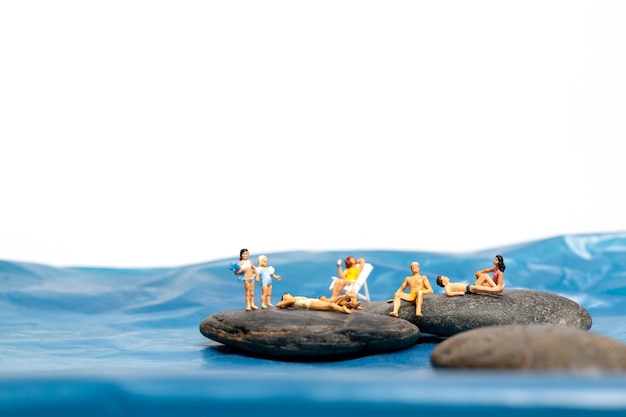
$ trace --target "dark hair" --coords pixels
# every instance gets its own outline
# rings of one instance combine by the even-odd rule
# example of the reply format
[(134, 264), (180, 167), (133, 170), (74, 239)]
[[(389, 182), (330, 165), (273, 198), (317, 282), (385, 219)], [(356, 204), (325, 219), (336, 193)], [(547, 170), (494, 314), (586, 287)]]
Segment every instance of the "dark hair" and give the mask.
[(240, 250), (240, 260), (242, 260), (242, 256), (244, 252), (249, 252), (248, 249), (244, 248)]
[(438, 286), (443, 287), (444, 287), (443, 283), (442, 282), (442, 276), (440, 275), (438, 275), (436, 279), (436, 282)]
[(504, 272), (506, 268), (504, 261), (502, 256), (498, 254), (496, 257), (498, 260), (498, 269), (502, 272)]

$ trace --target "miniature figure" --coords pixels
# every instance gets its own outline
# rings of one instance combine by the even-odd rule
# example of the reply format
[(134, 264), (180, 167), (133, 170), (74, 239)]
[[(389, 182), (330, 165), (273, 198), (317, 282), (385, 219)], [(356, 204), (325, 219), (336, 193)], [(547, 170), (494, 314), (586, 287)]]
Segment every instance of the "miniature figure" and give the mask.
[(306, 309), (322, 311), (336, 311), (348, 314), (352, 313), (348, 307), (339, 305), (331, 302), (322, 300), (318, 298), (309, 298), (301, 296), (294, 296), (289, 293), (285, 293), (282, 297), (281, 301), (277, 303), (277, 307), (283, 309), (290, 307), (297, 309)]
[[(387, 300), (388, 303), (393, 302), (393, 311), (389, 313), (390, 316), (397, 317), (401, 303), (401, 299), (416, 304), (416, 316), (422, 316), (421, 310), (423, 302), (423, 295), (433, 294), (433, 290), (427, 277), (423, 275), (420, 275), (420, 265), (417, 261), (410, 264), (412, 275), (405, 278), (402, 284), (394, 295), (393, 300)], [(407, 287), (410, 289), (408, 294), (404, 292)]]
[(337, 260), (338, 276), (334, 283), (330, 299), (335, 299), (340, 295), (345, 286), (349, 285), (356, 281), (365, 263), (364, 257), (357, 260), (354, 256), (350, 255), (344, 259), (346, 269), (342, 271), (341, 264), (341, 260)]
[(320, 300), (329, 302), (337, 304), (341, 306), (345, 306), (349, 308), (359, 310), (363, 310), (361, 303), (357, 299), (355, 292), (348, 291), (343, 295), (330, 299), (324, 296), (319, 297)]
[(268, 263), (268, 259), (266, 255), (262, 255), (258, 257), (258, 271), (261, 279), (262, 287), (261, 306), (264, 310), (269, 307), (274, 307), (270, 300), (272, 291), (272, 277), (280, 281), (282, 276), (275, 274), (275, 268), (267, 265)]
[[(476, 272), (476, 281), (475, 285), (481, 286), (498, 287), (504, 288), (504, 272), (506, 268), (502, 255), (496, 255), (493, 262), (494, 267), (481, 270)], [(488, 273), (493, 273), (493, 277), (489, 277)]]
[(254, 310), (258, 310), (258, 308), (254, 303), (254, 292), (255, 278), (258, 283), (260, 280), (257, 270), (253, 263), (249, 259), (249, 252), (246, 248), (240, 250), (240, 258), (238, 262), (239, 269), (235, 269), (234, 273), (243, 276), (243, 280), (245, 292), (246, 311)]
[(495, 287), (461, 283), (452, 283), (448, 277), (439, 275), (436, 280), (437, 285), (444, 288), (447, 296), (458, 296), (468, 294), (475, 294), (494, 295), (501, 294), (504, 288), (504, 285)]

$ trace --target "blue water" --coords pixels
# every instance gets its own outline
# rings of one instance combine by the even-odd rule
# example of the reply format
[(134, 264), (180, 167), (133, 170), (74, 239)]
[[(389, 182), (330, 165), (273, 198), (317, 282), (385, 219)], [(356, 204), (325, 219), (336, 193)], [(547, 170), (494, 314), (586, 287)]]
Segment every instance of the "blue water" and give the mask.
[[(237, 353), (201, 335), (197, 326), (208, 314), (245, 307), (242, 283), (227, 269), (234, 258), (172, 268), (133, 269), (62, 267), (0, 260), (0, 415), (123, 416), (150, 415), (271, 415), (292, 411), (299, 415), (342, 415), (355, 412), (375, 415), (404, 412), (459, 416), (458, 413), (524, 415), (530, 411), (537, 415), (624, 415), (626, 411), (626, 375), (451, 371), (433, 370), (428, 359), (436, 343), (427, 339), (404, 351), (337, 362), (295, 363), (254, 358)], [(433, 284), (437, 274), (449, 275), (454, 281), (471, 281), (474, 271), (490, 266), (495, 253), (505, 256), (507, 288), (533, 289), (555, 293), (576, 301), (589, 311), (593, 320), (591, 331), (626, 343), (626, 232), (558, 237), (467, 254), (390, 251), (353, 251), (375, 266), (367, 284), (373, 301), (388, 299), (409, 272), (409, 263), (417, 260)], [(349, 252), (287, 252), (266, 254), (282, 280), (274, 282), (274, 304), (284, 291), (307, 296), (329, 295), (330, 277), (336, 272), (335, 261)]]

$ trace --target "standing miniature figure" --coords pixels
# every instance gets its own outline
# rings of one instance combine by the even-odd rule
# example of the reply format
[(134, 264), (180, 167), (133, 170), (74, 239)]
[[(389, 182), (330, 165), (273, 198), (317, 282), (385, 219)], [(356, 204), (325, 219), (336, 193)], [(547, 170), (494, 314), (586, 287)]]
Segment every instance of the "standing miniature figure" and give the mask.
[(461, 283), (452, 283), (448, 277), (439, 275), (436, 280), (437, 286), (443, 287), (447, 296), (459, 296), (467, 294), (473, 294), (496, 295), (502, 293), (504, 285), (495, 287)]
[(254, 292), (255, 278), (258, 283), (260, 281), (257, 270), (253, 263), (249, 259), (249, 252), (246, 248), (240, 250), (240, 258), (238, 262), (239, 268), (234, 271), (235, 274), (243, 276), (243, 280), (245, 292), (246, 311), (254, 310), (258, 310), (258, 308), (254, 303)]
[(314, 298), (309, 298), (301, 296), (294, 296), (289, 293), (285, 293), (282, 297), (281, 301), (277, 303), (277, 307), (281, 309), (285, 309), (289, 307), (292, 307), (296, 309), (305, 309), (323, 311), (336, 311), (348, 314), (352, 313), (348, 307), (338, 305), (338, 304)]
[(337, 260), (338, 275), (338, 279), (336, 279), (332, 290), (331, 299), (336, 299), (341, 293), (345, 286), (351, 285), (355, 281), (356, 281), (365, 263), (364, 257), (357, 260), (354, 256), (350, 255), (344, 259), (346, 269), (342, 271), (341, 260)]
[[(502, 255), (496, 255), (493, 262), (494, 267), (481, 270), (476, 272), (476, 281), (475, 285), (482, 286), (497, 287), (504, 288), (504, 272), (506, 268)], [(487, 274), (493, 273), (492, 278)]]
[[(423, 302), (423, 295), (433, 294), (433, 290), (427, 277), (420, 274), (420, 265), (417, 261), (410, 264), (412, 275), (405, 278), (402, 284), (394, 295), (394, 299), (387, 302), (393, 302), (393, 311), (389, 313), (390, 316), (397, 317), (401, 303), (401, 299), (416, 304), (416, 316), (422, 316), (421, 310)], [(404, 292), (407, 287), (410, 289), (408, 294)]]
[(258, 257), (258, 271), (261, 279), (262, 287), (261, 306), (264, 310), (269, 307), (274, 307), (271, 302), (272, 284), (272, 277), (280, 281), (282, 276), (275, 274), (275, 268), (267, 265), (268, 263), (268, 259), (266, 255), (262, 255)]

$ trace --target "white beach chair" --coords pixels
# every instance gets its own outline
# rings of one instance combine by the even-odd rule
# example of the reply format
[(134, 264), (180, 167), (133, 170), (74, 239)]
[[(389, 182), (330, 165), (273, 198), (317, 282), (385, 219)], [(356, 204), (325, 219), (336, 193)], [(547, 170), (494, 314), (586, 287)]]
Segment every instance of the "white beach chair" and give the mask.
[[(358, 299), (370, 301), (370, 297), (366, 281), (368, 277), (373, 269), (372, 265), (368, 263), (365, 263), (357, 279), (351, 285), (347, 285), (343, 288), (342, 293), (346, 292), (351, 291), (355, 293)], [(339, 278), (333, 276), (329, 289), (332, 290), (336, 280)], [(359, 293), (362, 288), (364, 290), (364, 294)]]

